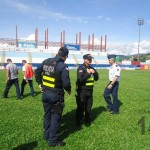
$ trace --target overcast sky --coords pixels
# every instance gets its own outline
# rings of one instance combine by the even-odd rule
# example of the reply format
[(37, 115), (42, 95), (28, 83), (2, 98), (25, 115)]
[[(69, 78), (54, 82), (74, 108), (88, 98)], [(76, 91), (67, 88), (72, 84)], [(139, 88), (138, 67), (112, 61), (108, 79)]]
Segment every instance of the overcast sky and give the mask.
[(144, 19), (144, 25), (140, 26), (141, 35), (140, 38), (140, 53), (145, 53), (150, 52), (150, 0), (0, 0), (0, 38), (15, 38), (15, 30), (16, 24), (18, 27), (18, 38), (33, 39), (35, 30), (38, 26), (39, 32), (39, 39), (44, 41), (45, 31), (48, 27), (49, 33), (49, 41), (53, 41), (60, 42), (60, 31), (61, 33), (64, 29), (66, 33), (66, 43), (76, 43), (76, 33), (82, 32), (82, 43), (87, 43), (88, 39), (88, 36), (94, 33), (95, 37), (95, 42), (100, 43), (100, 37), (103, 36), (103, 40), (106, 34), (107, 36), (107, 49), (109, 53), (124, 54), (132, 54), (138, 52), (139, 28), (137, 24), (138, 19), (140, 18)]

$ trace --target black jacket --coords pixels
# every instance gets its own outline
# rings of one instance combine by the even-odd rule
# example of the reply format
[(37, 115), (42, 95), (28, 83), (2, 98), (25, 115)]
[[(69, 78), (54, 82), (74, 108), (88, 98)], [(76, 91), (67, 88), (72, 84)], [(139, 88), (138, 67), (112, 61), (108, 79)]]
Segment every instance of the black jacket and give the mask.
[(77, 72), (77, 83), (76, 81), (77, 88), (79, 91), (82, 90), (93, 90), (93, 87), (90, 86), (90, 87), (85, 86), (86, 80), (91, 77), (91, 74), (88, 73), (86, 69), (89, 68), (87, 69), (91, 69), (95, 70), (95, 71), (94, 75), (93, 73), (94, 81), (97, 81), (99, 78), (98, 72), (92, 67), (90, 66), (88, 67), (84, 64), (82, 64), (82, 65), (78, 67)]
[[(43, 91), (53, 91), (55, 92), (64, 91), (64, 89), (69, 92), (71, 91), (71, 84), (70, 80), (68, 67), (64, 62), (62, 58), (60, 58), (57, 54), (56, 57), (47, 59), (45, 60), (36, 68), (35, 73), (35, 78), (37, 83), (42, 85), (42, 75), (46, 73), (46, 71), (50, 71), (51, 70), (47, 69), (44, 68), (49, 68), (48, 65), (48, 61), (50, 65), (51, 60), (52, 62), (56, 62), (57, 64), (56, 68), (55, 69), (55, 73), (60, 77), (61, 85), (62, 83), (62, 88), (51, 88), (43, 85)], [(45, 66), (46, 63), (46, 67)]]

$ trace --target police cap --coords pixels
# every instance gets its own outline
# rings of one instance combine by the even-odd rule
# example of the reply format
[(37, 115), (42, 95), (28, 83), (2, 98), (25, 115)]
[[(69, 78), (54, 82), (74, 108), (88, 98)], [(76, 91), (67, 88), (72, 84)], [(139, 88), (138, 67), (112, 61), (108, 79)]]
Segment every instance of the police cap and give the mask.
[(91, 59), (93, 58), (91, 54), (86, 54), (83, 56), (83, 59), (93, 60)]
[(65, 47), (61, 47), (58, 52), (58, 55), (62, 57), (68, 56), (69, 52), (69, 50)]
[(115, 60), (116, 56), (115, 54), (112, 54), (107, 56), (108, 58), (109, 59), (114, 58)]

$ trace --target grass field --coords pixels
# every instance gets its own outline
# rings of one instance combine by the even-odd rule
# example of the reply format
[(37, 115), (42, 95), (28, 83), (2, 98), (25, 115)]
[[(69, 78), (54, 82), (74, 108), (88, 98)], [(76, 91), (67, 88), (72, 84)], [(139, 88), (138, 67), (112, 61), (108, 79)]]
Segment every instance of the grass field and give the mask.
[[(80, 131), (76, 131), (75, 124), (75, 114), (76, 104), (74, 94), (75, 96), (75, 90), (76, 70), (70, 70), (70, 75), (72, 83), (72, 92), (71, 96), (65, 95), (65, 106), (62, 119), (62, 124), (60, 130), (60, 139), (63, 139), (66, 143), (66, 147), (58, 147), (57, 149), (70, 150), (150, 150), (150, 71), (146, 71), (136, 70), (132, 71), (122, 70), (121, 75), (120, 87), (119, 91), (120, 109), (120, 115), (112, 115), (105, 110), (106, 104), (103, 97), (103, 92), (105, 87), (108, 82), (108, 70), (99, 70), (99, 81), (95, 82), (94, 93), (94, 101), (92, 111), (93, 116), (93, 120), (91, 126), (87, 126), (83, 124), (83, 129)], [(41, 101), (41, 94), (39, 91), (37, 84), (34, 79), (34, 84), (36, 95), (33, 99), (29, 94), (29, 88), (30, 87), (26, 86), (25, 95), (24, 99), (21, 101), (16, 100), (16, 95), (14, 85), (11, 89), (9, 93), (9, 99), (0, 99), (0, 150), (42, 150), (55, 149), (57, 148), (50, 148), (47, 143), (43, 139), (43, 109)], [(0, 94), (2, 95), (5, 85), (5, 72), (0, 69)], [(22, 74), (20, 71), (19, 78), (21, 83), (22, 78)]]

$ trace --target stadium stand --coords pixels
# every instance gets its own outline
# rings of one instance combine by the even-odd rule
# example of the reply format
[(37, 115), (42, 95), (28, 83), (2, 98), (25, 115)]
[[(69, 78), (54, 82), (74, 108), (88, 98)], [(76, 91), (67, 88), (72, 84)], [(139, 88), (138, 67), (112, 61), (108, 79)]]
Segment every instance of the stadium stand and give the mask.
[[(33, 68), (35, 68), (45, 59), (50, 57), (54, 57), (57, 53), (59, 48), (60, 43), (58, 41), (57, 45), (53, 46), (52, 45), (47, 48), (49, 49), (45, 49), (44, 44), (44, 42), (39, 42), (38, 47), (39, 48), (20, 48), (16, 47), (15, 43), (16, 41), (15, 40), (5, 39), (0, 39), (0, 69), (4, 69), (8, 58), (11, 58), (14, 64), (15, 63), (20, 68), (22, 67), (22, 63), (21, 63), (23, 59), (27, 60), (27, 62), (32, 64)], [(109, 67), (109, 65), (107, 57), (107, 52), (102, 52), (98, 50), (91, 51), (93, 50), (88, 51), (87, 49), (83, 49), (76, 51), (78, 50), (71, 50), (73, 49), (69, 50), (69, 56), (66, 62), (68, 65), (70, 69), (76, 68), (81, 64), (83, 63), (83, 55), (86, 54), (90, 53), (94, 58), (92, 62), (93, 67), (94, 67), (97, 69), (108, 69)], [(136, 69), (137, 66), (129, 64), (125, 64), (120, 62), (119, 66), (120, 65), (122, 69), (128, 69), (132, 70)]]
[[(52, 48), (52, 47), (48, 49), (32, 49), (16, 48), (9, 46), (10, 47), (0, 48), (1, 65), (6, 65), (6, 62), (8, 58), (11, 58), (14, 63), (16, 63), (19, 68), (21, 68), (22, 64), (21, 63), (23, 59), (27, 60), (28, 63), (32, 63), (33, 67), (35, 67), (45, 59), (50, 57), (54, 57), (56, 55), (59, 48), (59, 47)], [(79, 65), (83, 63), (83, 55), (88, 53), (92, 53), (94, 59), (92, 63), (93, 65), (97, 65), (97, 68), (100, 63), (103, 64), (108, 64), (107, 56), (106, 52), (105, 55), (100, 55), (100, 54), (84, 50), (85, 51), (78, 51), (70, 50), (69, 52), (69, 56), (66, 62), (70, 68), (75, 68)]]

